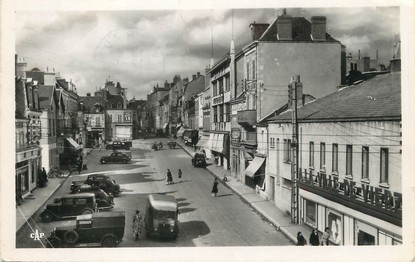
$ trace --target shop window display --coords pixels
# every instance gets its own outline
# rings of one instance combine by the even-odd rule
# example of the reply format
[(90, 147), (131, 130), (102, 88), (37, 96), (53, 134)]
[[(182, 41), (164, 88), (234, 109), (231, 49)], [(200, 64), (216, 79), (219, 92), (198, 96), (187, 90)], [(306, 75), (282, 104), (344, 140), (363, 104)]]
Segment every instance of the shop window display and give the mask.
[(343, 244), (343, 230), (342, 217), (341, 215), (330, 210), (328, 210), (327, 213), (327, 225), (330, 229), (330, 233), (331, 233), (330, 239), (334, 244), (339, 245)]
[(313, 228), (316, 227), (317, 221), (316, 219), (317, 207), (316, 203), (313, 202), (308, 200), (304, 200), (305, 210), (305, 215), (304, 222), (309, 225), (313, 227)]

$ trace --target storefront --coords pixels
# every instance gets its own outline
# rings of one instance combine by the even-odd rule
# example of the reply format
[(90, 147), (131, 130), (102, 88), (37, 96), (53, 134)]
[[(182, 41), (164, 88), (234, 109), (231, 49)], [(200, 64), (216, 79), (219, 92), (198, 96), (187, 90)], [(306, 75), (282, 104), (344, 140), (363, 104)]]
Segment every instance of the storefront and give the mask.
[(245, 184), (250, 187), (254, 189), (261, 188), (261, 190), (264, 186), (265, 172), (265, 158), (263, 157), (255, 156), (252, 161), (248, 161), (250, 162), (248, 166), (243, 173), (245, 177)]
[(330, 242), (334, 245), (393, 245), (402, 244), (402, 210), (401, 208), (402, 198), (401, 194), (384, 190), (371, 186), (359, 185), (345, 181), (341, 181), (328, 179), (322, 179), (322, 175), (317, 176), (312, 176), (317, 179), (310, 179), (306, 177), (300, 177), (299, 183), (299, 197), (300, 223), (305, 224), (313, 228), (317, 228), (322, 233), (327, 226), (330, 230)]
[(210, 149), (212, 153), (212, 158), (214, 159), (214, 163), (218, 166), (222, 166), (226, 170), (230, 169), (229, 152), (230, 143), (229, 140), (229, 134), (221, 133), (211, 133), (210, 136), (209, 141), (210, 145)]

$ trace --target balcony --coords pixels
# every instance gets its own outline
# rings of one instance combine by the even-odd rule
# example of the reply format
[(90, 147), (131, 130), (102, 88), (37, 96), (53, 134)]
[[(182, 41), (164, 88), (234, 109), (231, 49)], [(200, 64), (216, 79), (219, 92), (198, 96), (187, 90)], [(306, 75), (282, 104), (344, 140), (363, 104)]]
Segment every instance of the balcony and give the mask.
[(251, 126), (256, 124), (256, 110), (242, 110), (237, 112), (237, 120), (238, 124), (243, 125), (251, 125)]

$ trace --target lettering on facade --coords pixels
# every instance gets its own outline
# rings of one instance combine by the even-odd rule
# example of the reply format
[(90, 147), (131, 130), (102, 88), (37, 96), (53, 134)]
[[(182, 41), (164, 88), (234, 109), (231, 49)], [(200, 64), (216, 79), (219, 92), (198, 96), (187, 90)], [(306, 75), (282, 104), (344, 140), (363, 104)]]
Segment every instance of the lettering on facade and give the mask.
[(343, 181), (339, 181), (339, 176), (331, 175), (319, 172), (315, 175), (307, 172), (299, 172), (299, 181), (310, 185), (328, 190), (334, 194), (342, 195), (356, 201), (367, 203), (375, 207), (385, 209), (395, 213), (401, 212), (402, 202), (402, 194), (385, 189), (372, 186), (365, 184), (358, 185), (355, 181), (347, 179), (343, 179)]

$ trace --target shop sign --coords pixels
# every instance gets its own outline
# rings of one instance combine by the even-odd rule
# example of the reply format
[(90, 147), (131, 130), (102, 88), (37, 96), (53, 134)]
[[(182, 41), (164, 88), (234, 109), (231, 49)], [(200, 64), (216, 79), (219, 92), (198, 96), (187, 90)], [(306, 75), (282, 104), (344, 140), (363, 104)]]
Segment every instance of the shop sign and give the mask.
[(333, 193), (333, 194), (342, 195), (352, 200), (366, 203), (378, 208), (381, 208), (396, 213), (401, 212), (402, 202), (402, 194), (385, 189), (372, 186), (365, 184), (357, 185), (355, 181), (344, 179), (341, 182), (337, 176), (336, 176), (318, 172), (317, 175), (311, 175), (308, 173), (299, 172), (299, 176), (298, 180), (316, 187), (326, 189)]

